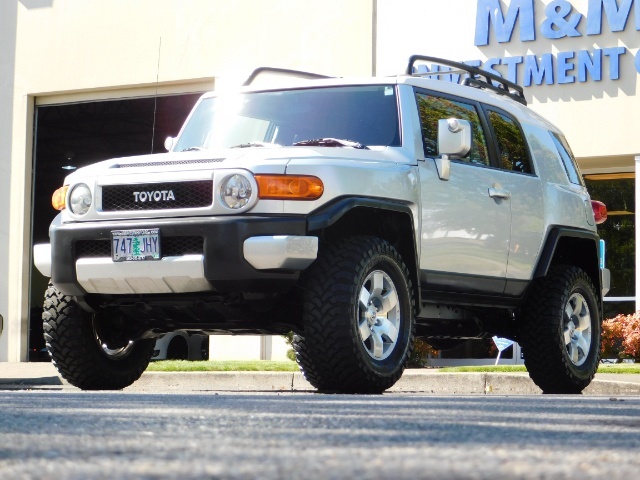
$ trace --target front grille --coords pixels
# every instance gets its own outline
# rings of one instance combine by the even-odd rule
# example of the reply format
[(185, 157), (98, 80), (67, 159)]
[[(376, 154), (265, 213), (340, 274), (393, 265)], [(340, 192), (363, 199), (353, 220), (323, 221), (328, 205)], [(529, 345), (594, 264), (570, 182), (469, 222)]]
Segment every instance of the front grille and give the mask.
[(102, 187), (102, 211), (115, 211), (153, 210), (208, 207), (212, 205), (213, 199), (213, 185), (211, 179), (202, 181), (175, 182), (129, 185), (111, 185)]
[[(191, 254), (202, 254), (204, 241), (203, 237), (193, 236), (182, 236), (180, 237), (161, 237), (161, 253), (163, 257), (170, 256), (181, 256)], [(81, 240), (76, 243), (76, 258), (84, 258), (111, 257), (111, 240)]]

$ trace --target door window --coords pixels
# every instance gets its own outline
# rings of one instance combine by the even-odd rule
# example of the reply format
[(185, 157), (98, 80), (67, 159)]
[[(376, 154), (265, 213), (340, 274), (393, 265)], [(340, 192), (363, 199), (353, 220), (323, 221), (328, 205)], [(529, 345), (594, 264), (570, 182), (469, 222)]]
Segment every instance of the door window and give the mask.
[(482, 128), (476, 106), (442, 97), (419, 93), (417, 97), (425, 156), (434, 158), (439, 155), (437, 142), (438, 132), (438, 120), (453, 118), (469, 121), (472, 126), (472, 146), (469, 155), (460, 161), (473, 164), (489, 165), (489, 160), (484, 132)]

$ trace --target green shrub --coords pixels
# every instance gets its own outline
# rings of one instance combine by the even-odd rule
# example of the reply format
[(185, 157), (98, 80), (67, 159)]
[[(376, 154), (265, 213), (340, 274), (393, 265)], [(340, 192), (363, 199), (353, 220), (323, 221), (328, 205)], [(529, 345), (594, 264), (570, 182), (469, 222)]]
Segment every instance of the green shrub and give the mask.
[[(285, 342), (290, 346), (292, 346), (293, 339), (294, 333), (293, 331), (290, 331), (282, 336), (285, 338)], [(289, 348), (286, 353), (287, 358), (292, 361), (296, 361), (295, 350), (294, 352), (293, 348)]]
[(427, 358), (432, 357), (436, 357), (439, 352), (430, 345), (420, 338), (416, 338), (414, 343), (414, 347), (412, 352), (409, 358), (407, 367), (412, 368), (421, 368), (425, 366)]

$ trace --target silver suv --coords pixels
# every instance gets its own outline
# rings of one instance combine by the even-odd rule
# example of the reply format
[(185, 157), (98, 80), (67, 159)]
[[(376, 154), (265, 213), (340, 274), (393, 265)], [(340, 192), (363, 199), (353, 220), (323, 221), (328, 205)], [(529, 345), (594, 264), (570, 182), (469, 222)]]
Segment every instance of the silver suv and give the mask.
[[(83, 389), (121, 389), (135, 382), (147, 367), (157, 336), (177, 330), (210, 334), (282, 334), (293, 331), (296, 357), (307, 380), (321, 391), (372, 393), (385, 391), (400, 378), (417, 336), (441, 350), (466, 340), (500, 335), (520, 342), (530, 376), (545, 393), (579, 393), (590, 383), (598, 366), (602, 299), (608, 288), (608, 273), (599, 262), (599, 243), (593, 206), (563, 133), (528, 108), (521, 87), (482, 70), (441, 59), (413, 55), (403, 75), (381, 78), (332, 78), (280, 69), (258, 69), (236, 94), (206, 93), (197, 103), (177, 137), (167, 139), (167, 154), (110, 159), (71, 173), (52, 199), (60, 212), (50, 227), (51, 243), (34, 247), (36, 266), (51, 279), (44, 307), (44, 329), (48, 351), (64, 379)], [(249, 85), (258, 75), (287, 74), (286, 86), (259, 88)]]

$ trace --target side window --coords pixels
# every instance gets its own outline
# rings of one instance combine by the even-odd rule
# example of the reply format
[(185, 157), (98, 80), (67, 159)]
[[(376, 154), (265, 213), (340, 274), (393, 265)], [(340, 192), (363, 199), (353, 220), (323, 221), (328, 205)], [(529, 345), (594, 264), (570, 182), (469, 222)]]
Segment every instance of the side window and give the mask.
[(584, 185), (583, 181), (576, 162), (571, 150), (564, 136), (558, 134), (553, 132), (550, 132), (552, 138), (564, 165), (568, 177), (570, 182), (579, 185)]
[(417, 93), (417, 97), (425, 156), (430, 157), (435, 157), (439, 155), (437, 143), (438, 120), (442, 119), (455, 118), (469, 121), (473, 128), (471, 153), (463, 161), (469, 163), (484, 165), (489, 165), (489, 160), (484, 132), (482, 128), (476, 108), (472, 105), (440, 97), (425, 94)]
[(527, 151), (527, 147), (521, 130), (519, 126), (511, 117), (493, 110), (489, 110), (489, 119), (496, 137), (498, 143), (499, 163), (499, 167), (506, 170), (524, 173), (533, 173), (530, 160)]

